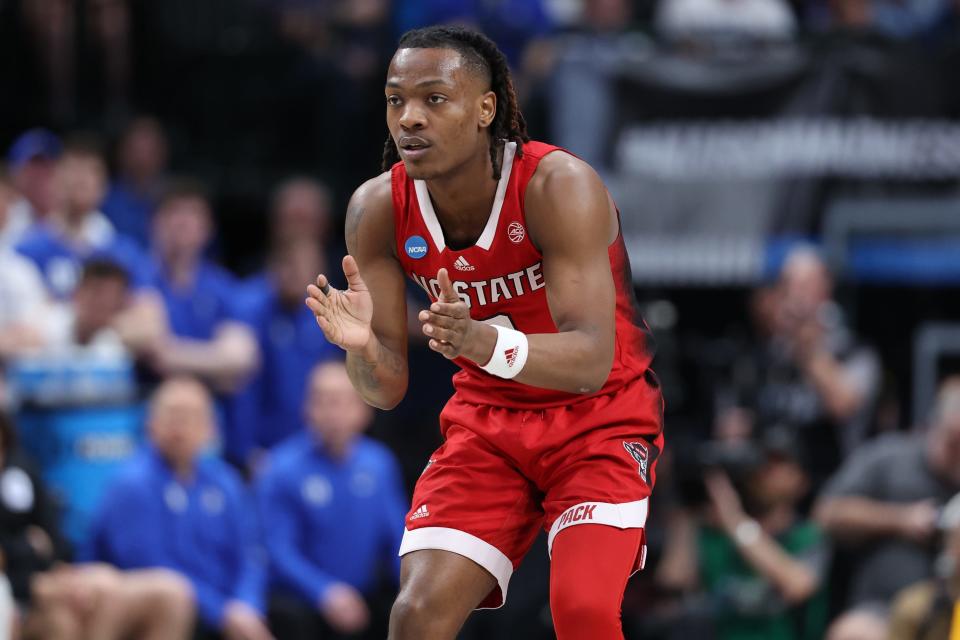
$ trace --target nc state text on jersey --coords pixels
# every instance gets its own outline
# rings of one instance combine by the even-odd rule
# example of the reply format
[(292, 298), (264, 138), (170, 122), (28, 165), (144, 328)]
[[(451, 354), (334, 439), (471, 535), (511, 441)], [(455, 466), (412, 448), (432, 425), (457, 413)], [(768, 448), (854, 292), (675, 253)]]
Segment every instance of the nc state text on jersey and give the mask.
[[(468, 308), (498, 303), (502, 300), (509, 300), (543, 288), (545, 284), (540, 261), (522, 270), (486, 280), (467, 281), (457, 280), (452, 281), (455, 292)], [(438, 299), (440, 295), (439, 282), (436, 277), (431, 278), (415, 273), (410, 273), (413, 280), (428, 293), (432, 299)]]

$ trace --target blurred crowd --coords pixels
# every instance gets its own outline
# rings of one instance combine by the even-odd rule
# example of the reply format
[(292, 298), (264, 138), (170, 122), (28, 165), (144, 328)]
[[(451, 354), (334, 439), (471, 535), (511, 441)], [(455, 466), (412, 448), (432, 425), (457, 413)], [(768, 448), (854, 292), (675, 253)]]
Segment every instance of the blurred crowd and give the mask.
[[(399, 32), (439, 21), (475, 25), (496, 40), (511, 61), (531, 131), (604, 167), (612, 115), (609, 61), (641, 40), (687, 52), (718, 51), (737, 41), (766, 51), (783, 43), (838, 34), (931, 49), (956, 43), (960, 3), (955, 0), (228, 0), (0, 0), (0, 114), (0, 366), (0, 637), (105, 640), (127, 638), (382, 638), (399, 571), (398, 547), (410, 488), (437, 442), (436, 414), (450, 393), (450, 365), (424, 348), (416, 323), (411, 321), (411, 387), (406, 401), (391, 415), (376, 414), (353, 392), (340, 351), (326, 342), (304, 304), (305, 288), (321, 272), (338, 275), (345, 197), (378, 169), (383, 140), (381, 80)], [(623, 607), (627, 638), (946, 639), (960, 593), (960, 381), (947, 377), (922, 424), (905, 424), (890, 404), (883, 353), (848, 320), (826, 263), (814, 246), (791, 249), (774, 279), (749, 292), (734, 343), (719, 360), (696, 415), (667, 414), (667, 443), (649, 529), (649, 568), (631, 582)], [(468, 622), (464, 638), (550, 637), (545, 549), (534, 549), (503, 612)], [(666, 396), (695, 395), (682, 377), (664, 375)], [(424, 301), (411, 298), (411, 319)]]

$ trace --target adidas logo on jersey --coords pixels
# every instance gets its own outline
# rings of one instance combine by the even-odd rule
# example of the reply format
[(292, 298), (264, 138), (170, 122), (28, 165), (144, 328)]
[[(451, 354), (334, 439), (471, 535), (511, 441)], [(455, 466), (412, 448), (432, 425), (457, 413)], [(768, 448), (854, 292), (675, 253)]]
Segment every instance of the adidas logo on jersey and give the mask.
[(461, 255), (454, 263), (455, 269), (462, 271), (473, 271), (477, 268), (472, 265)]
[(519, 350), (516, 346), (505, 350), (504, 353), (508, 367), (512, 367), (514, 364), (518, 355)]
[(421, 518), (427, 517), (430, 515), (426, 503), (417, 508), (415, 512), (410, 516), (410, 520), (415, 520)]

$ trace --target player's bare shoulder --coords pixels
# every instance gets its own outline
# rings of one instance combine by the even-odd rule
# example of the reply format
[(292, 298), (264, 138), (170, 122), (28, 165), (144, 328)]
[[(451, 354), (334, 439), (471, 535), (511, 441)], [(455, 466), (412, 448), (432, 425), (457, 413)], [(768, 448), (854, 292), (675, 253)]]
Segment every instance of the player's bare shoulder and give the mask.
[(570, 235), (574, 237), (584, 229), (605, 230), (610, 224), (609, 204), (607, 191), (597, 172), (587, 163), (563, 151), (554, 151), (541, 159), (527, 186), (524, 196), (524, 212), (531, 235), (541, 245), (557, 235)]
[(391, 180), (391, 173), (388, 171), (368, 180), (355, 190), (348, 204), (345, 223), (345, 234), (348, 251), (353, 254), (366, 248), (381, 249), (391, 248), (394, 236), (392, 187)]

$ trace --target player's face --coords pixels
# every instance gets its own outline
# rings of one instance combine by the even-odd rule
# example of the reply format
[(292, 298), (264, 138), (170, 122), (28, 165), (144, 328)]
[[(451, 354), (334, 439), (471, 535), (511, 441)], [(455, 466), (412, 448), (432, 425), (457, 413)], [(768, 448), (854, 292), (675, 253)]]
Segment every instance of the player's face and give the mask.
[(397, 51), (389, 67), (385, 91), (387, 125), (409, 176), (415, 179), (432, 179), (446, 175), (475, 158), (478, 152), (486, 153), (488, 146), (487, 130), (496, 112), (496, 96), (489, 88), (488, 80), (466, 65), (461, 55), (456, 50), (439, 48), (405, 48)]

